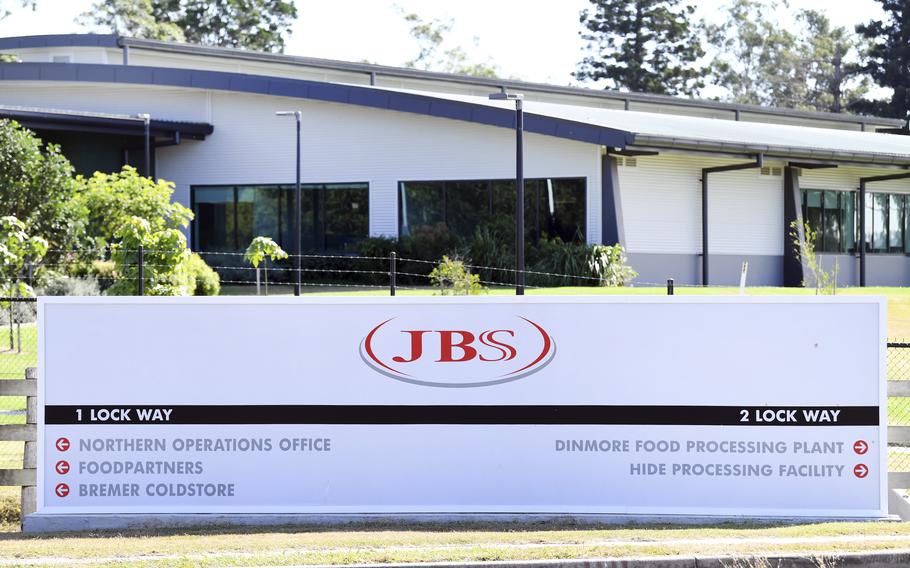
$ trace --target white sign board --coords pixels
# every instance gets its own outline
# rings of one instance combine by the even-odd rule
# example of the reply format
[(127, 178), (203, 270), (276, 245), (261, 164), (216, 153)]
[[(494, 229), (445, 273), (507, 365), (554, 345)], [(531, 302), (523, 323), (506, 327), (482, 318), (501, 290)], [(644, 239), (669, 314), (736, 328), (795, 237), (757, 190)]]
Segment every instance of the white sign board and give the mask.
[(602, 297), (350, 298), (44, 298), (40, 299), (39, 513), (605, 513), (875, 518), (886, 515), (885, 302), (865, 297)]

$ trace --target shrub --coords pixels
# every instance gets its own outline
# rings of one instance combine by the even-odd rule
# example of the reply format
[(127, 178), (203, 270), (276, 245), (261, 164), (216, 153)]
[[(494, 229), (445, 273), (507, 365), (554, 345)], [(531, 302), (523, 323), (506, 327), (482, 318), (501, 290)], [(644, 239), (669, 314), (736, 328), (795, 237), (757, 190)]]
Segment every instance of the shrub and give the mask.
[(399, 252), (399, 243), (396, 239), (387, 237), (368, 237), (356, 243), (355, 250), (358, 255), (369, 257), (389, 257), (392, 252)]
[(544, 286), (593, 285), (594, 281), (583, 278), (572, 278), (576, 277), (587, 277), (591, 276), (588, 259), (589, 253), (589, 247), (583, 243), (567, 243), (558, 238), (541, 240), (536, 247), (533, 247), (529, 265), (533, 271), (550, 273), (559, 276), (553, 276), (529, 274), (526, 279), (529, 284)]
[(476, 295), (483, 291), (479, 275), (469, 273), (461, 260), (451, 259), (446, 255), (435, 269), (429, 273), (430, 282), (439, 290), (439, 295)]
[(601, 286), (613, 287), (626, 286), (638, 275), (636, 271), (626, 264), (627, 260), (624, 249), (619, 243), (612, 246), (602, 245), (594, 245), (590, 247), (588, 257), (588, 264), (590, 272), (599, 279)]
[(196, 283), (189, 271), (187, 260), (191, 254), (186, 247), (186, 239), (182, 232), (177, 229), (152, 230), (147, 220), (134, 216), (117, 231), (119, 242), (111, 246), (112, 258), (116, 264), (118, 279), (106, 292), (112, 295), (137, 295), (139, 275), (138, 264), (138, 248), (141, 244), (145, 248), (144, 261), (144, 286), (145, 295), (156, 296), (182, 296), (189, 295), (194, 291)]
[(404, 256), (417, 259), (437, 262), (445, 256), (456, 254), (461, 243), (458, 238), (443, 222), (432, 225), (422, 226), (412, 229), (411, 234), (401, 239), (401, 251)]
[(193, 295), (200, 296), (217, 296), (220, 292), (220, 277), (197, 253), (191, 253), (187, 261), (189, 273), (195, 281), (195, 286), (193, 291)]
[(78, 277), (73, 277), (60, 274), (53, 274), (46, 279), (44, 284), (37, 289), (37, 295), (42, 296), (99, 296), (101, 291), (98, 280), (92, 276)]

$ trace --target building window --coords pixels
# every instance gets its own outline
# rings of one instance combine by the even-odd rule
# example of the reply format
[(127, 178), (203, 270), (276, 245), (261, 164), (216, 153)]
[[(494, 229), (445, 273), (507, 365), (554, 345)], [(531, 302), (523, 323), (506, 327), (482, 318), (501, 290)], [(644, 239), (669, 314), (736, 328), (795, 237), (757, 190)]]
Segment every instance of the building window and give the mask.
[[(195, 218), (193, 229), (193, 244), (195, 249), (202, 252), (243, 252), (255, 236), (268, 236), (290, 253), (294, 250), (293, 235), (294, 185), (246, 185), (242, 186), (212, 186), (192, 188), (192, 201)], [(354, 252), (354, 245), (369, 235), (369, 192), (367, 183), (348, 184), (306, 184), (301, 186), (301, 244), (303, 253), (341, 253)]]
[[(853, 192), (805, 189), (803, 193), (803, 217), (818, 234), (816, 248), (817, 252), (856, 252), (858, 232), (859, 214), (857, 210), (858, 194)], [(867, 253), (910, 253), (910, 195), (867, 192), (864, 205), (865, 220), (864, 233)]]
[(803, 217), (809, 225), (812, 230), (817, 232), (816, 252), (853, 252), (855, 248), (855, 229), (856, 225), (855, 194), (851, 192), (807, 189), (803, 191)]
[[(515, 180), (454, 180), (450, 181), (409, 181), (399, 183), (399, 235), (406, 236), (415, 228), (443, 223), (456, 235), (463, 238), (470, 238), (479, 224), (500, 216), (515, 217)], [(585, 241), (586, 198), (586, 178), (543, 178), (525, 180), (525, 223), (527, 238), (535, 242), (546, 237), (558, 237), (565, 241)]]

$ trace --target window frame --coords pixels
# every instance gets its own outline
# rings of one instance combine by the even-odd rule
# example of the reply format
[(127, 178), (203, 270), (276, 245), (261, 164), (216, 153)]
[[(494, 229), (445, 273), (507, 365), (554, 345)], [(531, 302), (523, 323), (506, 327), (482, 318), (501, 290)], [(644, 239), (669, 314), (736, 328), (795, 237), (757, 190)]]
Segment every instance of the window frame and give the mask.
[[(442, 222), (451, 229), (448, 220), (448, 185), (455, 183), (486, 183), (487, 199), (487, 215), (493, 214), (495, 184), (506, 182), (516, 182), (514, 177), (508, 178), (474, 178), (454, 179), (450, 178), (434, 179), (406, 179), (398, 180), (396, 184), (396, 211), (398, 219), (397, 228), (397, 235), (399, 239), (405, 236), (403, 230), (405, 221), (402, 209), (402, 193), (406, 184), (414, 184), (427, 183), (442, 184), (441, 199), (441, 212)], [(587, 242), (589, 230), (588, 213), (588, 194), (590, 183), (589, 175), (574, 176), (542, 177), (528, 177), (524, 178), (527, 198), (527, 187), (530, 182), (540, 183), (563, 181), (582, 181), (584, 195), (582, 200), (583, 210), (581, 217), (583, 224), (582, 228), (583, 242)], [(530, 240), (535, 243), (540, 239), (541, 233), (540, 195), (538, 190), (535, 211), (535, 228)], [(528, 228), (526, 221), (526, 233)]]
[[(282, 200), (280, 194), (281, 188), (286, 188), (291, 192), (295, 191), (296, 182), (288, 183), (232, 183), (210, 184), (193, 184), (189, 186), (190, 200), (190, 210), (194, 213), (194, 218), (188, 230), (191, 250), (196, 251), (199, 243), (199, 225), (196, 216), (197, 210), (196, 189), (206, 189), (223, 188), (231, 191), (233, 196), (234, 212), (234, 242), (237, 243), (237, 214), (239, 192), (241, 188), (275, 188), (279, 190), (278, 206), (277, 211), (278, 241), (281, 237), (283, 220), (282, 209)], [(371, 183), (367, 181), (355, 181), (353, 182), (300, 182), (301, 192), (314, 189), (318, 190), (314, 195), (315, 208), (313, 214), (314, 225), (320, 228), (319, 246), (317, 253), (326, 254), (332, 251), (326, 251), (325, 216), (324, 212), (325, 202), (325, 192), (333, 186), (363, 186), (367, 193), (367, 233), (364, 238), (369, 237)], [(237, 245), (237, 251), (242, 252), (245, 246)], [(303, 242), (300, 249), (303, 250)]]

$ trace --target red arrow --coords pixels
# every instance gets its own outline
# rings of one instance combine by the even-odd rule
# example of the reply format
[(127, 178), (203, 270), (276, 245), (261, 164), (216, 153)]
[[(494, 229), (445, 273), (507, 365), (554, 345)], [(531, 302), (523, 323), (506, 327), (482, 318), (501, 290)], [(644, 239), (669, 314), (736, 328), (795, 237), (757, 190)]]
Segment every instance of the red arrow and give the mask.
[(68, 450), (70, 446), (70, 442), (66, 437), (62, 437), (57, 440), (55, 445), (58, 451), (64, 452)]
[(55, 492), (58, 497), (66, 497), (69, 493), (69, 489), (68, 485), (64, 483), (60, 483), (55, 487)]
[(868, 450), (868, 445), (864, 440), (859, 440), (854, 443), (853, 448), (856, 454), (861, 455), (865, 454)]
[(857, 464), (853, 470), (855, 476), (861, 479), (867, 476), (869, 471), (867, 466), (864, 464)]
[(64, 460), (61, 460), (56, 463), (55, 468), (58, 474), (64, 475), (68, 473), (70, 469), (70, 466), (68, 462)]

